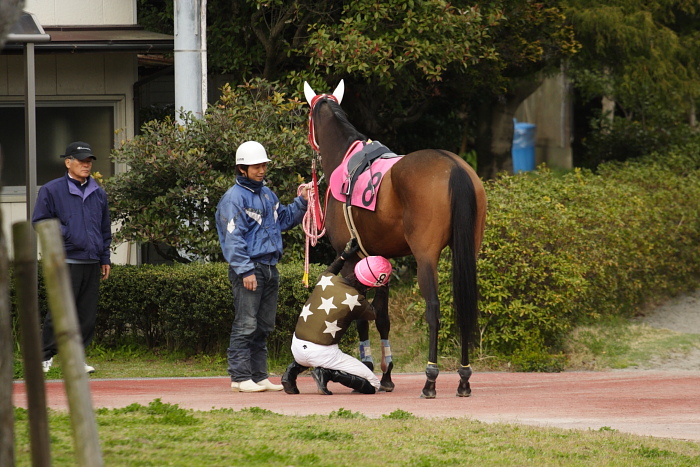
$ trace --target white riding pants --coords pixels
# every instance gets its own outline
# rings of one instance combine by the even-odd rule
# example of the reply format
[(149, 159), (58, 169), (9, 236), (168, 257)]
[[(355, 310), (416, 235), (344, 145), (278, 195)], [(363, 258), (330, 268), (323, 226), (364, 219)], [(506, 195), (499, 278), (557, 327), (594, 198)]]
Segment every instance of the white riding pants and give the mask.
[(365, 365), (357, 359), (342, 352), (339, 348), (337, 344), (326, 346), (299, 339), (294, 335), (292, 339), (291, 350), (296, 362), (303, 366), (312, 367), (320, 367), (328, 369), (341, 371), (367, 379), (378, 391), (380, 387), (380, 382), (376, 375)]

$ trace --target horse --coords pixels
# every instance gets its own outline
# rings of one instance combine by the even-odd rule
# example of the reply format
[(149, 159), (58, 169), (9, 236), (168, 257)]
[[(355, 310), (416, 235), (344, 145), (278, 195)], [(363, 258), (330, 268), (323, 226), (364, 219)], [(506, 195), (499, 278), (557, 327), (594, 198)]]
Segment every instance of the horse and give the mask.
[[(453, 302), (461, 340), (460, 380), (456, 395), (463, 398), (472, 395), (469, 382), (472, 372), (469, 360), (469, 350), (478, 340), (478, 304), (476, 262), (483, 238), (487, 201), (483, 184), (474, 170), (457, 154), (441, 149), (423, 149), (405, 155), (385, 172), (381, 185), (366, 187), (372, 196), (377, 195), (375, 210), (352, 208), (352, 224), (346, 221), (346, 204), (326, 194), (325, 207), (325, 228), (333, 248), (339, 255), (355, 236), (361, 241), (364, 254), (394, 258), (413, 255), (416, 262), (419, 288), (426, 305), (425, 317), (429, 328), (429, 345), (425, 384), (419, 397), (429, 399), (436, 398), (436, 381), (439, 374), (438, 361), (438, 333), (440, 325), (440, 310), (437, 269), (440, 255), (445, 247), (450, 246), (452, 253)], [(309, 142), (318, 155), (324, 176), (328, 178), (344, 159), (350, 147), (358, 141), (366, 142), (367, 138), (352, 125), (340, 105), (344, 92), (344, 83), (342, 79), (333, 93), (317, 95), (308, 83), (304, 83), (305, 97), (310, 106), (309, 129)], [(389, 343), (388, 287), (380, 287), (372, 300), (377, 316), (375, 324), (382, 340), (381, 388), (390, 392), (395, 388), (390, 376), (393, 365)], [(358, 324), (361, 358), (367, 352), (369, 324)], [(350, 274), (359, 258), (354, 254), (355, 260), (346, 262), (340, 274)], [(373, 369), (372, 362), (363, 357), (364, 362)]]

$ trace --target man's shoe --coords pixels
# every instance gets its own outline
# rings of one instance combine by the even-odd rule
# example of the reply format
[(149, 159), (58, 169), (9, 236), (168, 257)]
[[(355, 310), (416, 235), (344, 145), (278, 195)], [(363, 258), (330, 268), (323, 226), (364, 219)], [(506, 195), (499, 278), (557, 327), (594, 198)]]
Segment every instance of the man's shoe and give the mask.
[(245, 381), (239, 382), (232, 382), (231, 387), (234, 392), (258, 392), (265, 391), (265, 387), (259, 385), (254, 382), (250, 379)]
[(42, 369), (44, 373), (48, 373), (52, 365), (53, 358), (51, 358), (42, 362)]
[(84, 369), (87, 374), (91, 374), (95, 372), (95, 368), (91, 366), (86, 363), (84, 363)]
[(281, 391), (284, 387), (281, 385), (274, 384), (271, 382), (267, 378), (263, 380), (256, 383), (257, 385), (262, 387), (267, 391)]
[(319, 394), (324, 395), (332, 395), (332, 392), (327, 388), (327, 384), (331, 377), (331, 372), (327, 369), (319, 367), (315, 367), (311, 372), (313, 378), (317, 385), (317, 389)]

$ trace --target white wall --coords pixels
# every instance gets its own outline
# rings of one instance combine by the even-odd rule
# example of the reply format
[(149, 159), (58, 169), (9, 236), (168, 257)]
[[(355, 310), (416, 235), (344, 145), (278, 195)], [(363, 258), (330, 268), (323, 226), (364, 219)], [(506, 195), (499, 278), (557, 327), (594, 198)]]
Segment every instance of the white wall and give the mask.
[(137, 23), (137, 9), (136, 0), (25, 0), (24, 10), (35, 15), (42, 26), (111, 25), (133, 25)]

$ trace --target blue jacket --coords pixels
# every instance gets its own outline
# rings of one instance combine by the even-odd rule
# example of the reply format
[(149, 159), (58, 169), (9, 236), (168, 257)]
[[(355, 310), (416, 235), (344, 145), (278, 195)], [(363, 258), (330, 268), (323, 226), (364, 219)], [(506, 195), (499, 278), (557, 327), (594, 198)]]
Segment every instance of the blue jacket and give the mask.
[(49, 182), (42, 186), (39, 192), (32, 217), (32, 223), (47, 219), (55, 218), (59, 219), (67, 259), (99, 261), (103, 265), (110, 265), (110, 249), (112, 238), (110, 217), (106, 193), (93, 178), (89, 176), (87, 185), (83, 191), (74, 181), (69, 178), (67, 172), (64, 176)]
[(282, 232), (290, 229), (301, 222), (307, 209), (307, 201), (300, 196), (289, 205), (281, 205), (277, 196), (268, 187), (238, 177), (238, 183), (226, 192), (217, 205), (216, 216), (216, 225), (224, 258), (239, 276), (246, 277), (254, 271), (254, 262), (272, 265), (276, 265), (283, 253)]

